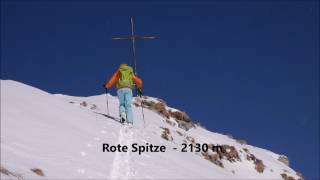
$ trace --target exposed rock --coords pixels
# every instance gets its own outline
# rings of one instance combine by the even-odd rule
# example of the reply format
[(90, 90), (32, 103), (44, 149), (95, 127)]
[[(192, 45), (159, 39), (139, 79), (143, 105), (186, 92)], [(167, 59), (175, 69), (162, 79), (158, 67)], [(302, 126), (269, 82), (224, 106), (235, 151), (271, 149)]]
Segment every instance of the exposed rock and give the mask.
[(223, 150), (220, 153), (218, 150), (218, 153), (220, 157), (225, 157), (228, 161), (232, 162), (241, 161), (241, 160), (237, 151), (235, 147), (234, 146), (226, 145), (222, 145)]
[[(155, 111), (159, 114), (167, 119), (168, 119), (171, 117), (175, 119), (178, 124), (178, 127), (183, 129), (187, 131), (194, 126), (191, 119), (185, 112), (177, 111), (172, 111), (167, 109), (167, 106), (165, 101), (161, 100), (158, 99), (159, 102), (148, 101), (147, 99), (143, 99), (142, 102), (143, 106), (144, 107)], [(142, 101), (141, 100), (136, 100), (134, 103), (135, 106), (141, 106), (138, 104)]]
[(248, 154), (247, 156), (247, 160), (251, 161), (252, 160), (254, 162), (256, 171), (260, 173), (264, 173), (263, 172), (265, 168), (265, 164), (264, 166), (263, 161), (257, 158), (252, 154)]
[(265, 169), (265, 165), (264, 165), (262, 160), (258, 159), (257, 158), (254, 162), (255, 166), (255, 169), (258, 171), (256, 172), (263, 173), (264, 169)]
[(0, 166), (0, 173), (4, 174), (8, 176), (11, 176), (17, 178), (18, 180), (23, 179), (21, 175), (17, 173), (10, 171), (2, 166)]
[(288, 174), (283, 173), (281, 174), (280, 174), (283, 179), (286, 180), (295, 180), (295, 178), (291, 176), (286, 175)]
[[(235, 147), (233, 146), (226, 145), (222, 145), (222, 150), (220, 150), (214, 151), (217, 153), (213, 154), (213, 155), (206, 152), (201, 154), (205, 157), (205, 159), (209, 160), (217, 165), (221, 167), (223, 167), (223, 164), (221, 160), (224, 159), (229, 160), (227, 161), (232, 162), (241, 161), (241, 160), (237, 151)], [(209, 149), (212, 150), (213, 144), (209, 144)]]
[(221, 159), (218, 154), (210, 154), (207, 152), (202, 152), (203, 157), (207, 160), (208, 160), (213, 163), (217, 165), (222, 168), (224, 168), (224, 166), (222, 162), (221, 163)]
[(193, 123), (192, 122), (192, 127), (195, 128), (197, 128), (197, 124)]
[[(214, 152), (220, 152), (224, 151), (223, 147), (219, 145), (210, 144), (208, 145), (208, 149), (209, 149)], [(221, 159), (223, 157), (219, 155)], [(220, 154), (222, 155), (221, 152)]]
[[(142, 103), (144, 107), (149, 109), (152, 110), (156, 111), (156, 112), (164, 117), (169, 118), (170, 116), (170, 115), (167, 109), (166, 110), (166, 105), (163, 100), (163, 102), (156, 102), (144, 100), (142, 100)], [(133, 104), (137, 105), (135, 106), (140, 106), (138, 102)]]
[(43, 171), (41, 169), (37, 168), (33, 168), (32, 170), (31, 168), (31, 171), (38, 175), (43, 177), (44, 175)]
[(284, 155), (280, 155), (278, 158), (278, 162), (279, 161), (283, 163), (288, 166), (289, 166), (289, 161), (288, 157)]
[(12, 173), (10, 171), (5, 168), (1, 166), (0, 167), (0, 173), (7, 175), (10, 175)]
[(195, 139), (193, 137), (188, 136), (185, 138), (193, 144), (194, 142), (195, 144)]
[(189, 122), (193, 121), (191, 119), (185, 112), (177, 111), (171, 112), (173, 111), (169, 111), (170, 116), (178, 120), (186, 122)]
[(163, 99), (157, 98), (156, 98), (158, 101), (164, 104), (166, 104), (166, 103)]
[(235, 141), (237, 142), (242, 145), (243, 145), (247, 144), (246, 140), (242, 139), (239, 139)]
[(263, 161), (255, 157), (255, 155), (250, 153), (248, 149), (247, 148), (243, 148), (243, 149), (247, 154), (246, 159), (249, 161), (253, 161), (254, 165), (255, 163), (255, 168), (257, 172), (262, 173), (263, 173), (264, 169), (265, 169), (265, 165), (264, 165)]
[(150, 108), (156, 103), (152, 101), (142, 100), (142, 102), (138, 102), (141, 100), (137, 100), (137, 102), (142, 103), (142, 105), (146, 108), (152, 109)]
[(247, 153), (249, 153), (249, 150), (247, 148), (243, 148), (243, 150)]
[(180, 128), (185, 130), (186, 131), (187, 131), (193, 127), (192, 123), (193, 124), (192, 122), (188, 122), (182, 121), (177, 120), (178, 126)]
[(80, 106), (87, 107), (87, 103), (88, 102), (84, 101), (80, 103)]
[(169, 112), (167, 111), (166, 106), (164, 103), (160, 102), (153, 104), (153, 106), (151, 108), (157, 111), (158, 113), (167, 118), (171, 117), (170, 116)]
[(170, 130), (168, 128), (160, 127), (163, 129), (163, 133), (161, 135), (162, 138), (168, 141), (172, 141), (173, 139), (171, 135), (170, 137)]

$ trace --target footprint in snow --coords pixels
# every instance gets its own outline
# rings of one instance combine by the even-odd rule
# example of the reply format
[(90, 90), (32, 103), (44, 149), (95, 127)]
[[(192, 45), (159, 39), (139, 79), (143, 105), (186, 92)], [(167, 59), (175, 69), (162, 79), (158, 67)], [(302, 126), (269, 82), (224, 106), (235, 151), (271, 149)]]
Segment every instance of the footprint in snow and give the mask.
[(99, 141), (100, 141), (100, 138), (96, 137), (95, 136), (94, 140)]
[(93, 146), (89, 143), (88, 142), (87, 147), (91, 147)]
[(82, 155), (80, 156), (84, 156), (83, 157), (87, 155), (87, 154), (88, 153), (84, 152), (79, 153)]
[(100, 133), (105, 134), (106, 132), (107, 131), (101, 130)]

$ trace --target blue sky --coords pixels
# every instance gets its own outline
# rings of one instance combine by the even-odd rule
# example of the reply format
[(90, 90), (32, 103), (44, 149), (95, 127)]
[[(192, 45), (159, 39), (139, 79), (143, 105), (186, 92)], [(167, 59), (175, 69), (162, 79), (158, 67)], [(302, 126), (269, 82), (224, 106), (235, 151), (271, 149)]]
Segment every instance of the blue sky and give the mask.
[(1, 1), (1, 78), (19, 81), (53, 93), (60, 93), (78, 96), (89, 96), (103, 93), (102, 85), (112, 74), (120, 63), (131, 63), (130, 42), (112, 42), (111, 37), (117, 35), (128, 35), (130, 31), (129, 18), (133, 14), (136, 18), (136, 34), (159, 36), (156, 40), (137, 42), (137, 70), (144, 83), (144, 94), (165, 99), (169, 105), (185, 111), (196, 121), (213, 131), (232, 134), (236, 138), (246, 139), (249, 144), (269, 149), (277, 153), (288, 155), (292, 167), (310, 179), (319, 177), (319, 22), (319, 1), (283, 1), (279, 2), (265, 1), (256, 2), (250, 1), (136, 1), (84, 1)]

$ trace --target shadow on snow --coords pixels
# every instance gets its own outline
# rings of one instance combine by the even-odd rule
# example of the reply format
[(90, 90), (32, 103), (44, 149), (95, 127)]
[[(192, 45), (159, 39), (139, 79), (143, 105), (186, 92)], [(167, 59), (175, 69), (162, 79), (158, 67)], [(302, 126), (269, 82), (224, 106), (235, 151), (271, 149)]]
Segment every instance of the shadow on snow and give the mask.
[(122, 124), (121, 121), (121, 119), (116, 117), (112, 116), (102, 113), (94, 112), (95, 113), (103, 116), (113, 120), (121, 124)]

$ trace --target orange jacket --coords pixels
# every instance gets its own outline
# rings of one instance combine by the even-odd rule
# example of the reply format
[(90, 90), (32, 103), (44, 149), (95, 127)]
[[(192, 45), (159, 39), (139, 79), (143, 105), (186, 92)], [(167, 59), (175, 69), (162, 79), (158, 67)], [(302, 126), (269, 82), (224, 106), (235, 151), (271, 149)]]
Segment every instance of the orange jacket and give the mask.
[[(108, 90), (111, 86), (112, 88), (112, 85), (118, 81), (120, 77), (120, 73), (118, 69), (112, 76), (110, 80), (105, 84), (105, 88), (108, 88)], [(142, 80), (136, 76), (134, 75), (133, 74), (132, 80), (136, 82), (137, 86), (137, 87), (141, 89), (142, 87)], [(116, 87), (119, 89), (120, 89), (125, 87)], [(133, 87), (129, 87), (127, 88), (131, 88)]]

